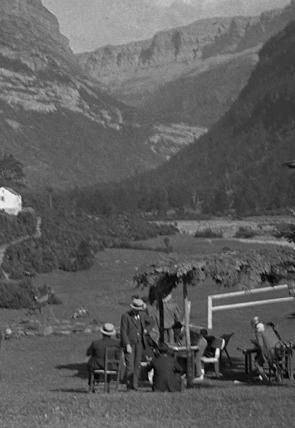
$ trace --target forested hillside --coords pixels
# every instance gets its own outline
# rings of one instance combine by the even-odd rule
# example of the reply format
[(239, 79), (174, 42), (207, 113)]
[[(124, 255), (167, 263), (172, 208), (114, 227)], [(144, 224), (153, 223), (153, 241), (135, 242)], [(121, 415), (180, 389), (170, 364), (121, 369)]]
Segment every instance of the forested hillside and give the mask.
[(169, 187), (173, 187), (175, 183), (198, 194), (203, 201), (212, 205), (214, 209), (228, 208), (231, 204), (239, 211), (277, 208), (292, 204), (295, 199), (294, 176), (281, 166), (284, 161), (295, 158), (295, 147), (294, 143), (295, 129), (295, 22), (292, 22), (287, 28), (269, 40), (259, 53), (259, 62), (247, 85), (229, 111), (206, 136), (174, 157), (166, 167), (158, 171), (158, 178), (163, 183), (169, 183)]
[(203, 211), (216, 212), (234, 210), (238, 213), (260, 213), (267, 210), (276, 210), (295, 204), (295, 178), (292, 172), (281, 166), (284, 161), (295, 159), (295, 43), (295, 22), (292, 22), (286, 29), (270, 39), (260, 52), (259, 61), (248, 83), (228, 112), (206, 135), (174, 156), (169, 162), (152, 173), (137, 178), (136, 182), (123, 184), (120, 190), (116, 189), (116, 193), (121, 198), (109, 197), (109, 203), (120, 205), (118, 201), (123, 199), (124, 191), (131, 209), (139, 208), (146, 210), (188, 206), (200, 202)]

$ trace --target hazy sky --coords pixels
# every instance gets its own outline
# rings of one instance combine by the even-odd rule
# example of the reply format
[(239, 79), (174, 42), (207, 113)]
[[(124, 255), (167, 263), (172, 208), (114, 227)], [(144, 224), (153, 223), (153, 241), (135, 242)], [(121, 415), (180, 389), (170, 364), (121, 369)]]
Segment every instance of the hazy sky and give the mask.
[(91, 50), (103, 45), (125, 43), (132, 40), (149, 38), (159, 30), (173, 26), (184, 25), (197, 19), (188, 12), (186, 18), (174, 10), (172, 17), (172, 9), (167, 9), (167, 13), (163, 8), (168, 7), (175, 2), (192, 5), (202, 12), (201, 19), (204, 15), (211, 16), (228, 14), (229, 17), (235, 5), (235, 14), (243, 9), (254, 11), (285, 6), (290, 0), (42, 0), (43, 5), (49, 9), (57, 18), (59, 22), (61, 33), (69, 38), (72, 49), (76, 52)]

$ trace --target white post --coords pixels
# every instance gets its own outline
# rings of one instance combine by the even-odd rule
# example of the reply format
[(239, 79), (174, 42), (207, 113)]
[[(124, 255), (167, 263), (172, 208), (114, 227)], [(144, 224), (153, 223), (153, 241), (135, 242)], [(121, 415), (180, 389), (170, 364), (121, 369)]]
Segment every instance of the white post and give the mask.
[(208, 298), (208, 329), (212, 329), (213, 328), (212, 311), (212, 296), (209, 295)]

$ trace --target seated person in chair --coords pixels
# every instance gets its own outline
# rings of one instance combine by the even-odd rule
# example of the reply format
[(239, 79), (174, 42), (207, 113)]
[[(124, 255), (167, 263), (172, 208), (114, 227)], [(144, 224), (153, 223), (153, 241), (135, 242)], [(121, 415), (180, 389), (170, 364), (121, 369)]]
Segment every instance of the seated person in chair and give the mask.
[[(259, 321), (259, 317), (254, 317), (251, 321), (251, 326), (253, 327), (255, 334), (255, 345), (257, 346), (258, 350), (257, 354), (255, 358), (255, 366), (259, 374), (263, 380), (267, 381), (269, 380), (263, 368), (263, 363), (267, 362), (272, 366), (274, 362), (275, 356), (275, 349), (276, 345), (280, 342), (280, 340), (271, 325), (265, 325)], [(275, 373), (277, 380), (281, 380), (279, 374), (275, 369)]]
[(100, 330), (102, 334), (102, 338), (94, 341), (90, 345), (87, 350), (86, 355), (90, 357), (87, 364), (88, 368), (89, 378), (88, 378), (90, 383), (90, 376), (93, 370), (98, 369), (104, 369), (105, 361), (105, 351), (107, 347), (115, 347), (115, 356), (119, 358), (121, 350), (120, 346), (120, 342), (112, 337), (116, 335), (116, 330), (113, 324), (109, 323), (105, 323)]
[(164, 343), (160, 343), (158, 347), (158, 356), (154, 357), (150, 363), (149, 369), (154, 371), (153, 378), (153, 391), (168, 392), (172, 392), (181, 391), (181, 375), (183, 371), (182, 368), (174, 357), (168, 354), (169, 347)]
[[(201, 359), (207, 347), (207, 341), (204, 336), (200, 333), (191, 330), (190, 333), (191, 346), (198, 346), (199, 350), (196, 352), (195, 361), (195, 371), (196, 377), (192, 380), (195, 382), (204, 381), (204, 370), (202, 367)], [(175, 343), (179, 346), (185, 346), (185, 342), (184, 329), (181, 323), (179, 322), (174, 324), (174, 331)]]

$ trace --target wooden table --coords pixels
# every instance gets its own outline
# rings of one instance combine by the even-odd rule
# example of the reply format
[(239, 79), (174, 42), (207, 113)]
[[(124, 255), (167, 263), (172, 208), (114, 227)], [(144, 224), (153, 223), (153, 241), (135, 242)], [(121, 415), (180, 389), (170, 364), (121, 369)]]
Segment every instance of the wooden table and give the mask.
[[(180, 346), (168, 345), (170, 350), (172, 351), (175, 358), (181, 358), (186, 359), (187, 357), (187, 350), (186, 346)], [(196, 354), (199, 350), (199, 347), (196, 345), (190, 347), (192, 357), (193, 377), (197, 376), (196, 375), (195, 372), (195, 358)]]

